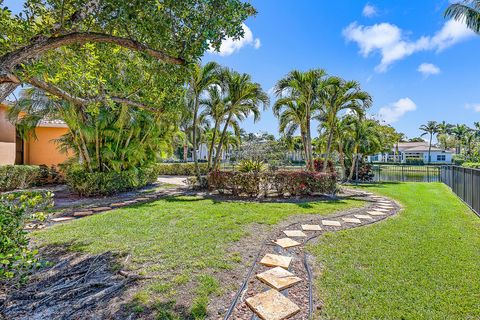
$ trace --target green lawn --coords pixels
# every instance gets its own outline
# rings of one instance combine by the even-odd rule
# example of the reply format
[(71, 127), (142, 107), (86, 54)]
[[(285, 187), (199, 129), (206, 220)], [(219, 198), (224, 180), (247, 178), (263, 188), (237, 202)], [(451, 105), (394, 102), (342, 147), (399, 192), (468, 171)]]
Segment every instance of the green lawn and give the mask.
[(319, 297), (324, 303), (321, 319), (480, 319), (480, 220), (442, 184), (407, 183), (405, 184), (385, 184), (368, 188), (369, 191), (377, 192), (398, 200), (405, 208), (398, 216), (371, 226), (325, 235), (316, 245), (310, 245), (309, 249), (316, 257), (322, 272), (315, 281)]
[(75, 250), (81, 250), (94, 254), (110, 251), (131, 255), (127, 268), (141, 274), (154, 277), (136, 295), (137, 309), (141, 311), (141, 305), (150, 305), (154, 302), (174, 301), (182, 291), (195, 292), (196, 296), (190, 307), (193, 315), (202, 318), (210, 294), (221, 292), (221, 286), (213, 275), (217, 272), (227, 272), (241, 261), (241, 254), (228, 249), (237, 241), (246, 236), (250, 225), (254, 223), (273, 225), (293, 215), (302, 214), (312, 214), (329, 215), (335, 211), (363, 205), (363, 202), (354, 200), (295, 203), (272, 203), (222, 202), (191, 197), (175, 197), (146, 204), (120, 209), (62, 224), (33, 234), (34, 241), (40, 245), (68, 245)]

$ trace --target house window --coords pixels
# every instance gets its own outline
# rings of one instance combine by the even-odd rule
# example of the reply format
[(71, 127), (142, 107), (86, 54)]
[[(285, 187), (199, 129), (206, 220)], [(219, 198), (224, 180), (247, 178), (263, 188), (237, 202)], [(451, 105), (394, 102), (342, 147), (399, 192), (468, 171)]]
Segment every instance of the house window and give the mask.
[(446, 155), (437, 155), (437, 161), (446, 161)]

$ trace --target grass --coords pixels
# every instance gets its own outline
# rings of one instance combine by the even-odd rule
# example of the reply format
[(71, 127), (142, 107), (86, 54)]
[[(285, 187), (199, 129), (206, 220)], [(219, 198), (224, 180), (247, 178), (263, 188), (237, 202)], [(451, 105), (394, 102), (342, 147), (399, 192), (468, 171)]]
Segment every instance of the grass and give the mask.
[(404, 206), (404, 210), (397, 216), (380, 223), (366, 227), (326, 235), (316, 244), (309, 246), (309, 250), (314, 254), (322, 270), (321, 275), (315, 279), (319, 297), (324, 304), (320, 318), (325, 319), (480, 319), (480, 219), (476, 216), (443, 185), (438, 183), (406, 183), (404, 184), (385, 184), (369, 187), (369, 191), (377, 192), (395, 199)]
[(291, 216), (301, 214), (312, 214), (329, 215), (335, 211), (363, 205), (363, 202), (354, 200), (289, 203), (224, 202), (192, 197), (171, 197), (151, 203), (115, 210), (55, 226), (33, 234), (34, 241), (41, 246), (48, 245), (67, 245), (73, 250), (84, 251), (93, 254), (111, 251), (130, 256), (127, 268), (140, 274), (155, 277), (147, 286), (138, 291), (134, 298), (135, 310), (142, 312), (145, 306), (155, 305), (158, 310), (158, 317), (164, 319), (176, 319), (170, 311), (174, 305), (169, 301), (177, 301), (180, 292), (189, 292), (193, 295), (189, 310), (191, 317), (200, 319), (204, 317), (209, 295), (220, 293), (220, 285), (214, 276), (216, 272), (228, 272), (242, 261), (241, 253), (229, 249), (236, 242), (248, 235), (249, 226), (254, 223), (272, 226)]

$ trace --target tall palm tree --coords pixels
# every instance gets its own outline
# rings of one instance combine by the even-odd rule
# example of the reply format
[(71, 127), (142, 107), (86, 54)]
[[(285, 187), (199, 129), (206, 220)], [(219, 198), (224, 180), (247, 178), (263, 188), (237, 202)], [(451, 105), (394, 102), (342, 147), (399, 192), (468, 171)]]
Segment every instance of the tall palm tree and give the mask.
[(214, 168), (218, 170), (221, 155), (221, 151), (226, 138), (228, 127), (232, 126), (236, 132), (239, 132), (239, 128), (234, 126), (234, 124), (244, 120), (244, 119), (253, 114), (253, 118), (256, 123), (260, 116), (260, 106), (264, 109), (268, 108), (269, 102), (269, 96), (264, 92), (259, 84), (253, 82), (249, 74), (241, 74), (232, 70), (224, 70), (222, 73), (222, 84), (226, 93), (227, 108), (224, 125), (216, 151), (214, 164)]
[(334, 135), (334, 130), (340, 111), (354, 112), (360, 117), (362, 117), (366, 109), (370, 108), (372, 101), (372, 97), (366, 92), (361, 90), (359, 82), (353, 81), (346, 81), (338, 77), (330, 77), (326, 82), (324, 90), (321, 92), (322, 106), (319, 119), (325, 123), (328, 130), (327, 139), (327, 146), (325, 160), (323, 170), (325, 172), (327, 168), (327, 163), (330, 157), (332, 143)]
[(467, 0), (457, 3), (451, 4), (447, 9), (445, 13), (445, 18), (452, 18), (458, 21), (463, 22), (472, 30), (478, 34), (480, 34), (480, 0)]
[(203, 93), (211, 86), (219, 83), (219, 77), (218, 77), (220, 66), (215, 62), (209, 62), (203, 66), (199, 64), (194, 64), (191, 70), (188, 89), (188, 103), (191, 108), (193, 125), (192, 126), (192, 135), (193, 157), (197, 179), (200, 181), (200, 170), (198, 164), (197, 154), (198, 146), (197, 140), (198, 130), (198, 120), (200, 101)]
[(213, 153), (215, 145), (218, 143), (218, 139), (219, 131), (220, 127), (225, 120), (228, 111), (227, 106), (228, 101), (226, 96), (223, 93), (220, 86), (212, 86), (207, 90), (208, 94), (206, 98), (201, 100), (201, 105), (205, 107), (200, 117), (210, 118), (213, 123), (211, 134), (209, 141), (208, 156), (208, 171), (211, 171), (212, 167)]
[(279, 118), (279, 132), (283, 134), (287, 137), (292, 137), (299, 128), (300, 132), (301, 144), (303, 149), (303, 153), (306, 160), (308, 152), (307, 148), (308, 144), (306, 140), (306, 120), (305, 109), (302, 105), (298, 105), (296, 101), (280, 99), (275, 102), (273, 108), (273, 112), (276, 117)]
[(471, 129), (467, 126), (463, 124), (458, 124), (454, 126), (453, 126), (451, 130), (451, 134), (455, 137), (456, 147), (456, 154), (460, 154), (461, 152), (462, 146), (464, 142), (466, 136)]
[(305, 72), (294, 70), (289, 73), (283, 78), (279, 80), (275, 86), (275, 93), (278, 98), (276, 105), (279, 107), (284, 105), (288, 108), (298, 108), (298, 113), (303, 115), (302, 125), (299, 125), (300, 129), (303, 129), (307, 169), (312, 171), (314, 170), (311, 131), (311, 120), (314, 114), (319, 108), (319, 93), (324, 84), (326, 73), (323, 69), (313, 69)]
[(438, 123), (437, 130), (437, 138), (442, 146), (443, 146), (444, 150), (448, 147), (447, 146), (448, 135), (451, 133), (452, 125), (447, 123), (444, 121), (440, 122), (442, 123)]
[(427, 124), (421, 125), (419, 129), (424, 132), (420, 135), (422, 136), (429, 135), (429, 140), (428, 159), (428, 163), (432, 162), (431, 161), (431, 154), (432, 140), (434, 135), (438, 133), (438, 123), (435, 121), (428, 121)]

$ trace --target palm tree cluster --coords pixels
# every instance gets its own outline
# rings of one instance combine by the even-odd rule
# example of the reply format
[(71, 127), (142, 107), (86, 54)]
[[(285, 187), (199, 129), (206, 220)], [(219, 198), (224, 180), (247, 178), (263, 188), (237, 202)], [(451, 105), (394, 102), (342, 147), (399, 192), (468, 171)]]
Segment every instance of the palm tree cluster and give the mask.
[[(193, 159), (195, 163), (197, 179), (200, 179), (200, 172), (198, 164), (197, 151), (199, 147), (199, 142), (205, 143), (208, 147), (208, 171), (218, 169), (221, 159), (222, 152), (232, 145), (239, 145), (240, 135), (240, 123), (251, 115), (256, 122), (260, 117), (260, 110), (269, 107), (269, 98), (258, 83), (253, 82), (250, 75), (242, 74), (230, 69), (222, 67), (213, 61), (203, 65), (195, 65), (192, 70), (188, 87), (186, 100), (187, 110), (191, 110), (188, 116), (191, 121), (191, 136), (193, 151)], [(233, 134), (229, 129), (233, 130)]]
[[(346, 161), (351, 165), (350, 178), (359, 155), (367, 155), (388, 148), (389, 144), (385, 140), (386, 136), (390, 141), (394, 132), (392, 127), (380, 129), (381, 125), (378, 121), (366, 118), (366, 112), (372, 103), (372, 97), (366, 92), (362, 90), (359, 83), (355, 81), (348, 81), (336, 76), (329, 76), (322, 68), (305, 71), (294, 70), (278, 81), (275, 87), (275, 93), (278, 98), (273, 107), (274, 114), (279, 118), (279, 130), (285, 137), (291, 137), (299, 130), (307, 169), (314, 170), (314, 152), (324, 156), (323, 172), (327, 170), (327, 161), (332, 159), (335, 153), (343, 170), (343, 175), (346, 179)], [(319, 138), (312, 140), (312, 123), (315, 119), (319, 124)], [(385, 134), (388, 130), (389, 134)]]
[(175, 123), (166, 120), (176, 118), (174, 113), (154, 113), (125, 105), (104, 105), (95, 112), (91, 112), (66, 101), (50, 99), (44, 92), (34, 88), (29, 88), (22, 91), (20, 100), (11, 109), (9, 114), (11, 121), (15, 123), (19, 132), (26, 138), (34, 138), (35, 131), (33, 130), (41, 120), (50, 119), (62, 119), (69, 128), (69, 132), (57, 140), (61, 151), (68, 152), (71, 157), (72, 163), (79, 163), (89, 172), (118, 172), (140, 168), (157, 161), (160, 155), (171, 152), (171, 141), (177, 131)]
[(439, 146), (445, 150), (451, 148), (455, 148), (455, 152), (457, 156), (466, 161), (480, 162), (480, 122), (475, 122), (473, 128), (470, 127), (464, 124), (449, 124), (444, 121), (438, 123), (435, 121), (429, 121), (419, 128), (424, 132), (422, 135), (429, 135), (429, 160), (430, 158), (430, 152), (432, 145), (432, 139), (436, 136)]
[(458, 21), (464, 22), (468, 27), (478, 34), (480, 34), (480, 0), (466, 0), (461, 2), (456, 3), (452, 3), (447, 9), (445, 13), (445, 17), (454, 19)]

